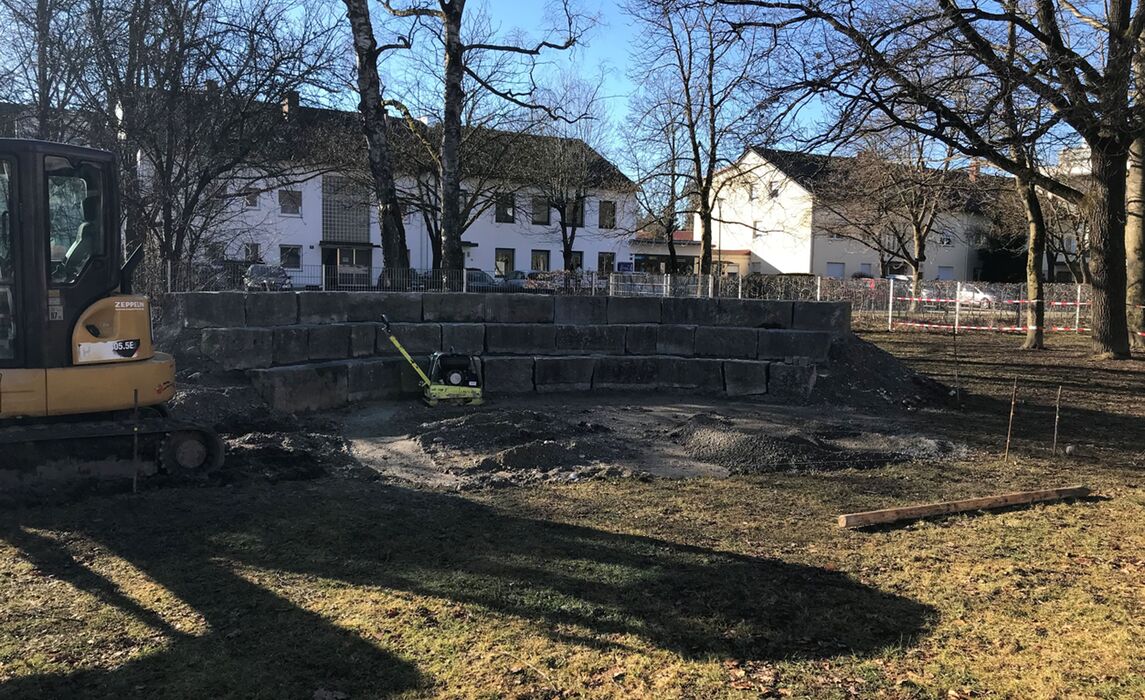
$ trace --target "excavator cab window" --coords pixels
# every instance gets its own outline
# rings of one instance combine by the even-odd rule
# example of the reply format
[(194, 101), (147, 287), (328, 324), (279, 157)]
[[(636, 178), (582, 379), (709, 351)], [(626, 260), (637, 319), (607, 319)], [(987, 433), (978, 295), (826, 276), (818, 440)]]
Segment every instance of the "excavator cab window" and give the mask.
[(15, 174), (13, 164), (6, 160), (0, 160), (0, 360), (10, 360), (14, 358), (14, 345), (16, 332), (14, 296), (13, 292), (15, 284), (15, 260), (13, 248), (12, 184)]
[(67, 158), (48, 156), (45, 161), (48, 213), (49, 274), (53, 286), (75, 284), (91, 260), (105, 254), (103, 213), (104, 205), (104, 177), (98, 165), (82, 162), (74, 163)]

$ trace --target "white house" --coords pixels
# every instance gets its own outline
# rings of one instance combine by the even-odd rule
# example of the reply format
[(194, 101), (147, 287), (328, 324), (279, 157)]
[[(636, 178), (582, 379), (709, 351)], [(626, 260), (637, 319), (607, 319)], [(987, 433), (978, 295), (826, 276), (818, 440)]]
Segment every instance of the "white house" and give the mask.
[[(831, 234), (831, 214), (816, 202), (815, 188), (833, 157), (754, 147), (716, 177), (715, 185), (720, 195), (715, 207), (712, 236), (714, 265), (730, 274), (758, 273), (771, 274), (811, 274), (840, 278), (856, 275), (882, 276), (878, 252), (856, 240)], [(984, 224), (978, 215), (970, 212), (950, 212), (939, 216), (922, 266), (924, 279), (974, 279), (976, 270), (978, 241)], [(697, 240), (702, 236), (698, 215), (692, 229)]]
[[(326, 172), (286, 185), (255, 188), (235, 200), (236, 215), (207, 256), (215, 260), (256, 261), (283, 266), (298, 287), (368, 286), (376, 282), (382, 267), (380, 227), (369, 189), (343, 175)], [(490, 205), (462, 234), (467, 267), (502, 276), (514, 271), (551, 271), (565, 267), (558, 218), (545, 200), (521, 183), (507, 183), (503, 192), (490, 192)], [(629, 241), (635, 226), (636, 208), (631, 182), (600, 155), (601, 164), (619, 176), (617, 189), (589, 189), (573, 245), (574, 266), (585, 271), (610, 272), (633, 264)], [(410, 209), (403, 218), (412, 269), (425, 270), (432, 266), (431, 243), (422, 212)], [(414, 190), (413, 177), (402, 173), (402, 163), (396, 163), (398, 190)], [(346, 143), (365, 145), (359, 132), (346, 134)]]

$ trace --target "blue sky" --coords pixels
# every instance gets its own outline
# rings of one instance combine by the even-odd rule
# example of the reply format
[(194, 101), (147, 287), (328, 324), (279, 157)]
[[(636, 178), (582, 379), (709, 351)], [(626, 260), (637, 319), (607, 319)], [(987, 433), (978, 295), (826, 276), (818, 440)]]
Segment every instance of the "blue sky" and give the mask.
[[(615, 120), (622, 118), (633, 86), (626, 76), (629, 60), (629, 45), (633, 30), (629, 19), (620, 10), (617, 2), (605, 0), (579, 0), (576, 4), (577, 9), (590, 14), (598, 15), (599, 23), (589, 36), (585, 45), (578, 47), (573, 55), (562, 60), (575, 60), (586, 78), (593, 78), (603, 70), (604, 79), (602, 94), (608, 101), (610, 116)], [(505, 34), (516, 28), (536, 38), (546, 26), (546, 2), (542, 0), (468, 0), (466, 12), (483, 8)]]

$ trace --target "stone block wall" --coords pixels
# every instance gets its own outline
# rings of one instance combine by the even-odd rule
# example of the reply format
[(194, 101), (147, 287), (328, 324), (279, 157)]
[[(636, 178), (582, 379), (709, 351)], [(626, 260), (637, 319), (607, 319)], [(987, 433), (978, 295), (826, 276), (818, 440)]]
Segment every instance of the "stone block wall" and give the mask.
[(847, 303), (640, 297), (583, 297), (512, 294), (285, 292), (244, 293), (240, 292), (173, 294), (164, 300), (164, 323), (195, 336), (200, 353), (222, 369), (247, 371), (258, 390), (277, 408), (290, 411), (323, 410), (355, 401), (392, 397), (418, 391), (417, 378), (393, 346), (380, 321), (384, 313), (401, 343), (423, 366), (429, 354), (442, 349), (479, 356), (487, 393), (674, 389), (735, 396), (769, 395), (782, 399), (805, 399), (813, 388), (817, 367), (827, 363), (833, 339), (850, 331), (850, 309)]

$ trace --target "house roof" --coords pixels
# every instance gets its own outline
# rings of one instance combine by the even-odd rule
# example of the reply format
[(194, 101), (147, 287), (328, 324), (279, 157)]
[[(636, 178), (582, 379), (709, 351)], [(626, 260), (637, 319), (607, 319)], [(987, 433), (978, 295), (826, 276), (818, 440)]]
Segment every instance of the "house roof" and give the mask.
[(852, 160), (850, 157), (826, 155), (769, 148), (758, 146), (752, 146), (750, 150), (773, 165), (784, 174), (806, 189), (810, 189), (818, 182), (826, 178), (831, 171), (831, 165)]

